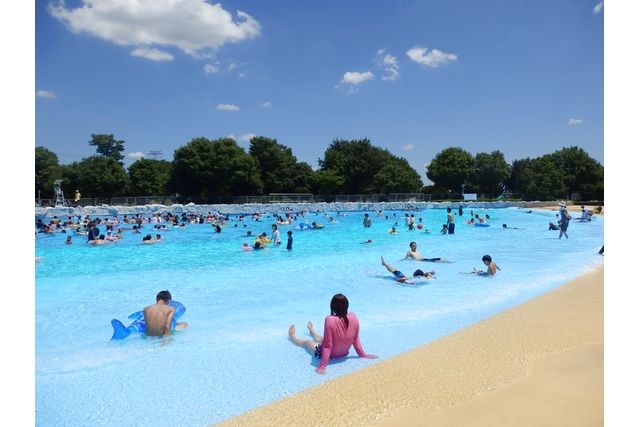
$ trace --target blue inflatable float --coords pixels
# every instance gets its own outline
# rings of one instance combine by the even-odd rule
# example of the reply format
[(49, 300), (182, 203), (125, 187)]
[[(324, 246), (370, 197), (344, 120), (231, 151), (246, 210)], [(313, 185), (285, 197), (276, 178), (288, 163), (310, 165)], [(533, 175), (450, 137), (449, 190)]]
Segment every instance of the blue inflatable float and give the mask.
[[(120, 340), (126, 338), (132, 333), (137, 332), (144, 333), (146, 330), (146, 325), (143, 311), (138, 311), (128, 316), (127, 318), (135, 320), (126, 328), (123, 323), (114, 318), (111, 322), (114, 330), (112, 340)], [(176, 325), (176, 319), (180, 317), (186, 310), (185, 306), (181, 303), (173, 300), (170, 300), (168, 304), (176, 309), (171, 325), (172, 331)]]
[(299, 223), (299, 227), (301, 231), (308, 230), (312, 229), (312, 226), (310, 224), (306, 223)]
[(475, 223), (475, 226), (478, 227), (488, 227), (491, 225), (484, 223)]

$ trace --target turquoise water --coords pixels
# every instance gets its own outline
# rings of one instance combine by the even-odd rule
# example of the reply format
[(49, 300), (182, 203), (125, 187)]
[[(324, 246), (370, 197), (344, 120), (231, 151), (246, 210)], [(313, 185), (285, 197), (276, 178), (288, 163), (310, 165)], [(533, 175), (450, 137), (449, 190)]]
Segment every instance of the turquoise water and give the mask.
[[(490, 228), (469, 227), (456, 216), (456, 235), (440, 235), (439, 230), (446, 219), (446, 210), (436, 208), (415, 213), (432, 232), (410, 231), (403, 225), (404, 211), (385, 212), (389, 220), (370, 212), (372, 228), (362, 228), (363, 212), (350, 212), (332, 224), (324, 214), (309, 214), (306, 219), (325, 224), (323, 230), (301, 231), (293, 226), (279, 226), (283, 245), (253, 252), (240, 251), (247, 231), (271, 234), (270, 221), (232, 221), (217, 235), (208, 223), (160, 232), (165, 241), (159, 245), (140, 245), (141, 235), (125, 231), (125, 238), (116, 244), (91, 247), (78, 235), (72, 245), (64, 245), (65, 234), (36, 237), (36, 311), (36, 423), (45, 426), (204, 426), (365, 367), (448, 334), (550, 290), (604, 262), (597, 253), (604, 240), (604, 221), (600, 217), (589, 223), (571, 222), (568, 239), (558, 240), (558, 231), (547, 231), (549, 221), (555, 220), (555, 212), (509, 208), (477, 210), (480, 215), (490, 214)], [(366, 351), (380, 356), (378, 360), (360, 359), (351, 350), (349, 357), (330, 362), (325, 376), (314, 373), (318, 361), (286, 339), (288, 326), (295, 323), (299, 337), (307, 337), (305, 323), (311, 319), (320, 334), (332, 295), (339, 292), (346, 295), (361, 324), (361, 340)], [(112, 317), (128, 325), (126, 316), (154, 302), (157, 291), (167, 289), (188, 308), (181, 320), (188, 322), (190, 327), (166, 340), (135, 335), (121, 341), (110, 341)], [(380, 263), (380, 256), (409, 276), (415, 268), (435, 269), (437, 278), (421, 286), (398, 285)], [(402, 261), (410, 241), (416, 241), (422, 255), (455, 261), (449, 264)], [(502, 270), (493, 279), (460, 273), (483, 267), (481, 256), (489, 253)], [(286, 230), (294, 230), (293, 252), (286, 251)], [(396, 220), (399, 224), (397, 236), (386, 233)], [(521, 229), (501, 229), (502, 222)], [(142, 232), (157, 234), (150, 224)]]

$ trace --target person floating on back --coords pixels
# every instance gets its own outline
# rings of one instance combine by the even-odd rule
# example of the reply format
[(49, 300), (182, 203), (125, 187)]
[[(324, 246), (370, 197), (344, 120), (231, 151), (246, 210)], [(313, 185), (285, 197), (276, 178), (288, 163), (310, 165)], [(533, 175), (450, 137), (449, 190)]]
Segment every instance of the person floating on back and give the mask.
[(335, 294), (331, 300), (330, 305), (331, 314), (325, 318), (324, 327), (324, 337), (317, 334), (313, 328), (313, 324), (309, 320), (307, 327), (313, 339), (314, 340), (303, 340), (296, 337), (296, 332), (294, 324), (290, 325), (288, 332), (289, 338), (294, 344), (305, 349), (311, 353), (317, 358), (320, 358), (320, 364), (316, 371), (319, 374), (324, 374), (330, 358), (344, 357), (348, 355), (350, 347), (353, 345), (359, 357), (373, 359), (377, 359), (376, 355), (366, 353), (363, 348), (359, 338), (359, 321), (354, 313), (348, 313), (349, 302), (345, 295), (339, 294)]
[[(406, 277), (403, 273), (387, 263), (381, 255), (382, 265), (390, 272), (394, 275), (396, 281), (398, 282), (410, 284), (417, 284), (414, 282), (410, 281), (410, 278)], [(431, 279), (435, 276), (435, 271), (430, 271), (426, 273), (419, 269), (416, 269), (413, 274), (413, 278), (418, 278)]]

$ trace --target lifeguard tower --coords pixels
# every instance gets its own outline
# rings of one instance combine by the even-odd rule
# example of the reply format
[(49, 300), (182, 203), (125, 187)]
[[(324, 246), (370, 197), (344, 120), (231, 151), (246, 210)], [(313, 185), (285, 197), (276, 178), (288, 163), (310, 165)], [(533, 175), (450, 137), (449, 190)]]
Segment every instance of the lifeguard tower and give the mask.
[(65, 206), (64, 194), (61, 188), (61, 184), (63, 181), (62, 179), (54, 180), (55, 205), (56, 207), (63, 206)]

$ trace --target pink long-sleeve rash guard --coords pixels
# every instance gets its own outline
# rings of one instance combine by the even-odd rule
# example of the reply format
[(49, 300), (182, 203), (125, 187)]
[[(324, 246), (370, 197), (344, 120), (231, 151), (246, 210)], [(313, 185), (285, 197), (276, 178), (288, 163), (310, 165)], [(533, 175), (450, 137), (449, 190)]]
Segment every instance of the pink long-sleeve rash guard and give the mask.
[(360, 357), (366, 357), (367, 353), (363, 349), (359, 337), (359, 321), (354, 313), (347, 313), (349, 324), (347, 329), (344, 322), (339, 316), (327, 316), (325, 319), (323, 340), (320, 347), (321, 353), (321, 361), (319, 369), (324, 370), (326, 367), (330, 358), (343, 357), (347, 355), (352, 344)]

